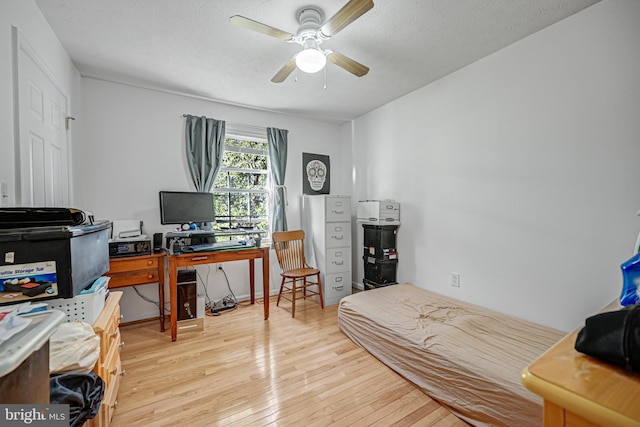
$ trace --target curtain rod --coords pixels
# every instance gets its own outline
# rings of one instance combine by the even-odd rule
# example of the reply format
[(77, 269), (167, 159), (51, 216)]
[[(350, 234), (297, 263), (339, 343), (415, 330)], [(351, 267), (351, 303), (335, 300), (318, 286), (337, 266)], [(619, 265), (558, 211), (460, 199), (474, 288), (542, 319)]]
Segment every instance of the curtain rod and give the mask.
[[(266, 130), (267, 126), (260, 126), (244, 124), (225, 121), (226, 125), (228, 125), (233, 128), (247, 129), (251, 129), (260, 132), (266, 132)], [(181, 116), (185, 117), (189, 116), (189, 114), (184, 114)]]

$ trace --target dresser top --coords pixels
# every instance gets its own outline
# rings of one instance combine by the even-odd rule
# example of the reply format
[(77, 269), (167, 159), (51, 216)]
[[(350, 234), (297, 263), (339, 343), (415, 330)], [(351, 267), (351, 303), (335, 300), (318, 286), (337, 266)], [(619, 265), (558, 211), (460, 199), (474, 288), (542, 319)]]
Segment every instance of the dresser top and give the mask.
[(577, 334), (573, 333), (568, 335), (532, 363), (522, 374), (522, 382), (527, 388), (546, 399), (598, 424), (609, 426), (640, 426), (640, 375), (627, 372), (623, 369), (583, 354), (574, 349)]

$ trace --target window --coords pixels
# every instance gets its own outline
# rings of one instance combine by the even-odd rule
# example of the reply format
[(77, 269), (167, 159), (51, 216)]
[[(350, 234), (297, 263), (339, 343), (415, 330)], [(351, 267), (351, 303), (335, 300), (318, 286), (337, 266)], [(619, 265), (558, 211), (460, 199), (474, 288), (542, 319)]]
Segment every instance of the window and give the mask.
[(214, 196), (215, 218), (218, 227), (227, 228), (256, 227), (265, 231), (269, 232), (268, 203), (269, 197), (268, 146), (266, 138), (240, 137), (228, 135), (225, 139), (225, 149), (221, 167), (212, 190)]

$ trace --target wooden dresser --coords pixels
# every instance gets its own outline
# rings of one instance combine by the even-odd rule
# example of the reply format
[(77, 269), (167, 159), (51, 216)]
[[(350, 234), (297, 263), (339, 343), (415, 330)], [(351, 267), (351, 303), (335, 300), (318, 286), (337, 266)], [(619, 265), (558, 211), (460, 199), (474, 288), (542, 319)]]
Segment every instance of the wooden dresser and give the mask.
[(572, 333), (564, 338), (537, 359), (522, 372), (522, 382), (530, 390), (544, 398), (544, 427), (566, 426), (579, 427), (623, 427), (633, 426), (640, 427), (640, 375), (627, 373), (624, 369), (603, 362), (578, 352), (574, 348), (576, 334)]
[(117, 397), (121, 377), (125, 374), (121, 364), (120, 351), (124, 343), (121, 339), (119, 327), (121, 318), (120, 311), (120, 300), (123, 293), (111, 291), (106, 301), (105, 307), (93, 324), (94, 331), (100, 338), (100, 354), (94, 369), (95, 373), (101, 377), (105, 383), (105, 391), (98, 415), (85, 424), (89, 427), (105, 427), (109, 425), (117, 405)]

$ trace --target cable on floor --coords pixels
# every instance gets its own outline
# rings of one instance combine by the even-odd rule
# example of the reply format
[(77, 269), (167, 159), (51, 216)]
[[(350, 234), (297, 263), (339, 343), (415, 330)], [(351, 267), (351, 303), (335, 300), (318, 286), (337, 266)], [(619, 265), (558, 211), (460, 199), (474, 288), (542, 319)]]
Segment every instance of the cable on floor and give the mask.
[[(153, 304), (157, 307), (160, 308), (160, 306), (159, 302), (152, 300), (149, 298), (141, 294), (139, 290), (138, 290), (136, 286), (132, 286), (133, 289), (141, 299), (145, 301)], [(165, 306), (164, 312), (170, 314), (170, 309), (167, 309)]]
[[(236, 309), (239, 305), (237, 299), (230, 286), (230, 283), (227, 274), (221, 266), (218, 266), (218, 269), (224, 274), (228, 289), (230, 294), (225, 297), (221, 300), (215, 303), (211, 304), (211, 302), (205, 306), (205, 313), (210, 316), (220, 316), (224, 312), (232, 311)], [(219, 307), (230, 307), (223, 310), (212, 312), (212, 308), (213, 309)]]

